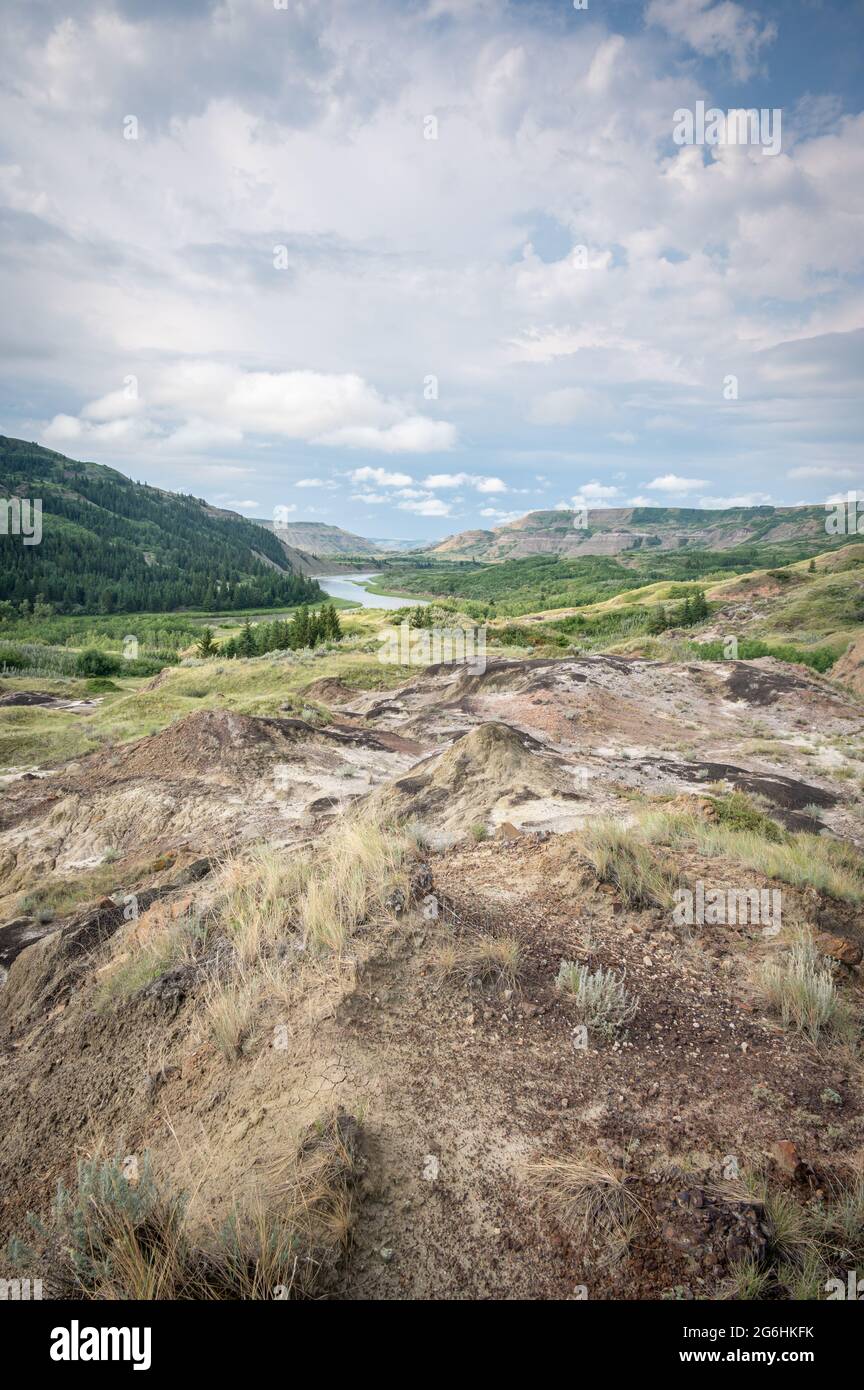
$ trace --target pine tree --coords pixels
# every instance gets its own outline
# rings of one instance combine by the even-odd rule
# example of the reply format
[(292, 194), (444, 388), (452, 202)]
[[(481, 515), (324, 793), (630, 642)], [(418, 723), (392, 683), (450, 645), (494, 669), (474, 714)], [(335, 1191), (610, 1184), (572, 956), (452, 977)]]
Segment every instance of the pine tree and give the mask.
[(255, 637), (248, 616), (245, 621), (237, 643), (238, 654), (242, 657), (250, 657), (256, 655), (256, 648)]
[(199, 657), (205, 659), (212, 656), (217, 652), (218, 648), (213, 639), (213, 630), (209, 627), (205, 627), (197, 644), (197, 649)]
[(668, 627), (669, 623), (665, 606), (660, 604), (653, 612), (649, 620), (647, 629), (649, 634), (654, 635), (658, 635), (665, 631)]
[(423, 605), (412, 608), (409, 620), (409, 626), (414, 629), (427, 629), (432, 627), (432, 615), (430, 606)]
[(309, 646), (309, 611), (305, 605), (295, 611), (291, 626), (291, 645), (293, 649), (300, 649)]
[(324, 610), (326, 627), (325, 630), (326, 637), (330, 640), (337, 641), (341, 640), (343, 634), (337, 611), (332, 603), (326, 605)]

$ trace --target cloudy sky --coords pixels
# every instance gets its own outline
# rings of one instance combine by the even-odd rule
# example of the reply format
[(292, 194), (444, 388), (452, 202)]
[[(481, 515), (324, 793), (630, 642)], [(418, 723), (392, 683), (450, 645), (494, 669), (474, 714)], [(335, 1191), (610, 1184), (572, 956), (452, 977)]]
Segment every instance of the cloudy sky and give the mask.
[[(861, 367), (864, 345), (864, 122), (861, 73), (864, 0), (565, 0), (349, 0), (83, 0), (66, 4), (4, 0), (0, 125), (1, 347), (0, 430), (255, 515), (326, 521), (377, 537), (429, 538), (566, 503), (687, 505), (819, 501), (861, 485)], [(782, 148), (767, 155), (760, 144), (677, 144), (676, 110), (780, 109)]]

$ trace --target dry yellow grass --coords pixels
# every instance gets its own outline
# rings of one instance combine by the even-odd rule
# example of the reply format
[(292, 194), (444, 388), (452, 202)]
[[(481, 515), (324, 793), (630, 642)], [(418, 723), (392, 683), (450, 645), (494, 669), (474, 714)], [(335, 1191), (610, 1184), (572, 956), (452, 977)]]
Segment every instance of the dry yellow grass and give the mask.
[(436, 965), (441, 974), (448, 978), (457, 978), (467, 982), (492, 983), (511, 988), (515, 986), (522, 971), (524, 954), (521, 942), (514, 935), (485, 933), (473, 938), (448, 937), (439, 947), (436, 954)]
[(627, 1172), (614, 1166), (603, 1156), (590, 1154), (566, 1158), (545, 1157), (525, 1166), (527, 1180), (545, 1209), (572, 1235), (583, 1240), (599, 1241), (608, 1246), (607, 1258), (617, 1258), (629, 1244), (635, 1219), (641, 1214), (647, 1217), (646, 1209), (628, 1183)]

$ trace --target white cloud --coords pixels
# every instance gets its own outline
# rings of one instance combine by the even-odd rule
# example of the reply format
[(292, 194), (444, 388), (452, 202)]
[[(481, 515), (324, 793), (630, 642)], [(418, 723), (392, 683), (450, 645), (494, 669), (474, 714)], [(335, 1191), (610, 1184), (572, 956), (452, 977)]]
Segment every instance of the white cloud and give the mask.
[(492, 476), (474, 475), (463, 472), (452, 474), (433, 474), (423, 479), (423, 487), (434, 490), (467, 487), (473, 487), (477, 492), (485, 494), (494, 493), (502, 493), (508, 491), (508, 487), (502, 479)]
[(650, 0), (645, 15), (646, 23), (663, 27), (666, 32), (687, 42), (697, 53), (711, 57), (720, 55), (729, 57), (738, 78), (745, 79), (753, 73), (762, 48), (774, 41), (777, 31), (773, 22), (765, 22), (759, 14), (731, 0), (679, 0)]
[(402, 501), (397, 504), (399, 509), (421, 516), (432, 517), (445, 517), (451, 515), (451, 505), (442, 499), (433, 497), (420, 501)]
[(621, 489), (615, 485), (605, 484), (593, 480), (580, 487), (578, 492), (572, 497), (569, 504), (559, 503), (556, 509), (566, 509), (586, 508), (600, 504), (616, 505), (615, 499), (620, 498)]
[(657, 478), (644, 485), (649, 489), (673, 494), (690, 492), (706, 486), (706, 480), (693, 478), (681, 477), (671, 473)]
[(379, 486), (390, 487), (401, 487), (410, 486), (413, 481), (412, 477), (406, 473), (391, 472), (381, 468), (369, 466), (365, 466), (351, 471), (348, 476), (354, 484), (367, 483), (373, 483)]
[(137, 390), (131, 381), (129, 388), (119, 389), (85, 405), (81, 413), (85, 419), (100, 422), (111, 421), (136, 415), (143, 409), (143, 403), (137, 394)]
[(339, 487), (335, 481), (328, 479), (303, 478), (298, 480), (294, 483), (294, 487), (303, 489), (314, 488), (330, 490), (335, 490)]
[[(49, 425), (53, 439), (87, 437), (104, 440), (125, 435), (157, 434), (175, 451), (194, 450), (213, 445), (241, 442), (246, 435), (271, 435), (329, 446), (372, 449), (385, 453), (440, 452), (454, 447), (457, 433), (451, 424), (408, 413), (397, 402), (385, 399), (356, 373), (328, 374), (311, 371), (270, 372), (250, 371), (203, 359), (177, 362), (153, 375), (146, 410), (141, 400), (118, 390), (85, 406), (80, 417), (58, 416)], [(135, 431), (130, 423), (140, 417)]]
[(386, 453), (425, 453), (444, 452), (454, 448), (456, 441), (456, 431), (451, 424), (415, 416), (385, 428), (374, 426), (347, 426), (320, 434), (314, 442), (326, 445), (365, 449)]
[(518, 511), (504, 511), (489, 507), (480, 509), (480, 516), (484, 518), (493, 519), (504, 525), (521, 518), (526, 513)]

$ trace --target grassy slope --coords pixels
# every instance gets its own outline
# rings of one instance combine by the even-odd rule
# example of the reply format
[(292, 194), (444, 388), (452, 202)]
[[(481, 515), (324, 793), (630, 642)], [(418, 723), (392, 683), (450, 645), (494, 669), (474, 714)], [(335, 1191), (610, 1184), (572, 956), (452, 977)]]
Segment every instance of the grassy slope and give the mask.
[[(257, 715), (278, 715), (286, 704), (297, 713), (307, 704), (299, 692), (314, 679), (333, 676), (359, 688), (389, 688), (410, 676), (409, 668), (382, 666), (377, 660), (376, 631), (391, 620), (386, 611), (355, 609), (343, 619), (347, 638), (339, 650), (268, 655), (251, 661), (218, 662), (169, 668), (156, 689), (146, 690), (149, 681), (113, 679), (116, 690), (102, 692), (95, 712), (84, 715), (64, 711), (14, 707), (0, 709), (0, 767), (46, 765), (151, 733), (198, 708), (226, 708)], [(786, 567), (791, 578), (777, 582), (764, 569), (706, 586), (709, 600), (736, 615), (722, 626), (737, 635), (814, 649), (828, 644), (839, 652), (864, 630), (864, 547), (852, 545), (817, 557), (815, 574), (806, 559)], [(600, 602), (489, 622), (490, 655), (565, 654), (570, 644), (670, 659), (687, 657), (680, 635), (656, 638), (613, 630), (587, 645), (578, 633), (563, 633), (556, 623), (578, 614), (590, 620), (602, 620), (680, 598), (700, 585), (666, 581), (624, 591)], [(42, 689), (72, 699), (91, 695), (87, 681), (3, 677), (4, 689)], [(714, 617), (700, 628), (687, 629), (686, 642), (702, 640), (719, 625)], [(763, 599), (764, 612), (746, 613), (752, 598), (767, 585), (775, 590)]]
[[(133, 740), (155, 732), (197, 709), (225, 709), (258, 716), (298, 715), (316, 705), (302, 697), (303, 688), (319, 678), (336, 677), (356, 689), (389, 689), (416, 674), (416, 668), (380, 664), (377, 631), (391, 620), (386, 610), (355, 610), (343, 620), (345, 639), (338, 649), (270, 654), (249, 660), (211, 661), (166, 668), (154, 689), (150, 680), (111, 679), (116, 689), (97, 692), (99, 703), (89, 714), (37, 707), (0, 707), (0, 768), (50, 766), (65, 759), (82, 756), (104, 746)], [(94, 698), (88, 681), (81, 679), (55, 680), (25, 676), (0, 679), (1, 691), (42, 690), (69, 699)]]

